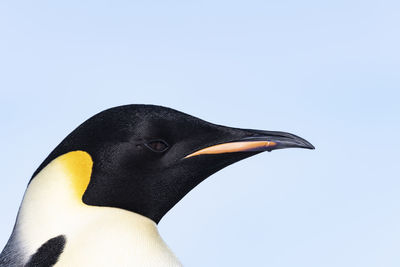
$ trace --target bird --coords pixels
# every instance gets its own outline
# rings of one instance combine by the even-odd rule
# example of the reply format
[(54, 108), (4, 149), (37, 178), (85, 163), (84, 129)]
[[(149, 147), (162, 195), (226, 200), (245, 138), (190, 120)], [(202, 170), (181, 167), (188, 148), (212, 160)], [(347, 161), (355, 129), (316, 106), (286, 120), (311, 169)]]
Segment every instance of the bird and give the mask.
[(209, 176), (229, 165), (262, 152), (288, 148), (314, 149), (313, 145), (304, 139), (286, 132), (234, 128), (211, 123), (173, 109), (155, 105), (131, 104), (111, 108), (98, 113), (84, 122), (69, 134), (47, 157), (33, 174), (25, 192), (12, 233), (0, 256), (0, 266), (86, 266), (183, 266), (164, 241), (157, 230), (157, 225), (166, 213), (190, 191)]

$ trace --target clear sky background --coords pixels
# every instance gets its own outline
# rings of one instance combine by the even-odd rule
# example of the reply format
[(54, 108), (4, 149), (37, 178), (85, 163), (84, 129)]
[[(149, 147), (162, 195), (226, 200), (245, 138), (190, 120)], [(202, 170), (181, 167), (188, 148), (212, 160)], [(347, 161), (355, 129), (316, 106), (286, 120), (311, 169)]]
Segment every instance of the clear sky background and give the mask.
[(400, 266), (400, 92), (400, 5), (398, 1), (249, 1), (0, 1), (0, 161), (2, 173), (0, 177), (0, 247), (4, 246), (11, 232), (19, 205), (30, 176), (48, 154), (66, 135), (87, 118), (106, 108), (127, 103), (153, 103), (171, 107), (215, 123), (238, 127), (288, 131), (304, 137), (316, 146), (316, 151), (292, 149), (264, 153), (237, 163), (210, 177), (191, 192), (163, 218), (159, 225), (161, 235), (186, 266), (299, 266), (309, 267)]

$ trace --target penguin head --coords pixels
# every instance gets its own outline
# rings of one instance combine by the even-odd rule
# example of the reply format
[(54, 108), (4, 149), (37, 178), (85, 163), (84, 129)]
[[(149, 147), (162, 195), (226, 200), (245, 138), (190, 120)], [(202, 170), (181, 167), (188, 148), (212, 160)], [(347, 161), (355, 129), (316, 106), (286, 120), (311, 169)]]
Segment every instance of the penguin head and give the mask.
[(82, 201), (87, 205), (119, 208), (137, 213), (147, 217), (158, 223), (169, 210), (192, 189), (210, 175), (233, 163), (261, 152), (290, 147), (297, 147), (310, 149), (314, 148), (309, 142), (290, 133), (234, 128), (213, 124), (172, 109), (153, 105), (127, 105), (108, 109), (94, 116), (83, 123), (62, 141), (34, 173), (33, 180), (37, 173), (53, 160), (59, 156), (72, 151), (85, 151), (92, 157), (93, 165), (90, 180), (88, 185), (82, 196)]

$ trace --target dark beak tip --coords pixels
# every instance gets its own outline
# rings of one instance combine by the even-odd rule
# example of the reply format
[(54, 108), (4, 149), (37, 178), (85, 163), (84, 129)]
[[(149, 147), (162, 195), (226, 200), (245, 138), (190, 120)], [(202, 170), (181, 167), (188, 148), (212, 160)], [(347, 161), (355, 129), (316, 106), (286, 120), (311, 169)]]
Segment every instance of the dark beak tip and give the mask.
[(277, 143), (276, 144), (276, 146), (266, 149), (266, 151), (285, 148), (301, 148), (306, 149), (315, 150), (315, 148), (311, 143), (306, 140), (305, 139), (293, 134), (286, 132), (271, 131), (251, 130), (257, 135), (251, 138), (252, 139), (263, 139)]
[(298, 139), (296, 143), (295, 141), (293, 147), (303, 148), (304, 149), (315, 150), (315, 147), (309, 142), (301, 138), (299, 141)]
[(312, 144), (308, 144), (310, 145), (304, 147), (302, 148), (313, 150), (315, 150), (315, 148)]
[(282, 148), (299, 148), (311, 150), (315, 150), (315, 148), (311, 143), (307, 142), (296, 142), (288, 143), (290, 142), (285, 142), (283, 143), (278, 143), (277, 147), (276, 147), (277, 149)]
[(303, 148), (313, 150), (315, 150), (315, 147), (309, 142), (303, 139), (303, 145), (300, 147)]

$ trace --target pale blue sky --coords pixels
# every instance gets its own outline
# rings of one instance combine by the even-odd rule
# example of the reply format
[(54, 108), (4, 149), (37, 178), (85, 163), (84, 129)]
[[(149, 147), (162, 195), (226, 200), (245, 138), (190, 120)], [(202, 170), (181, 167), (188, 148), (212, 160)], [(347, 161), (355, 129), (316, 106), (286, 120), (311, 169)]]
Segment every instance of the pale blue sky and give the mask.
[(165, 240), (186, 266), (246, 266), (309, 267), (400, 266), (400, 106), (400, 5), (398, 1), (238, 1), (105, 1), (0, 1), (0, 96), (1, 195), (0, 248), (4, 245), (12, 229), (16, 213), (30, 176), (50, 151), (75, 127), (90, 116), (108, 107), (131, 103), (152, 103), (171, 107), (216, 123), (238, 127), (288, 131), (304, 137), (316, 146), (316, 151), (293, 149), (265, 153), (233, 165), (212, 176), (186, 196), (160, 223), (160, 231)]

